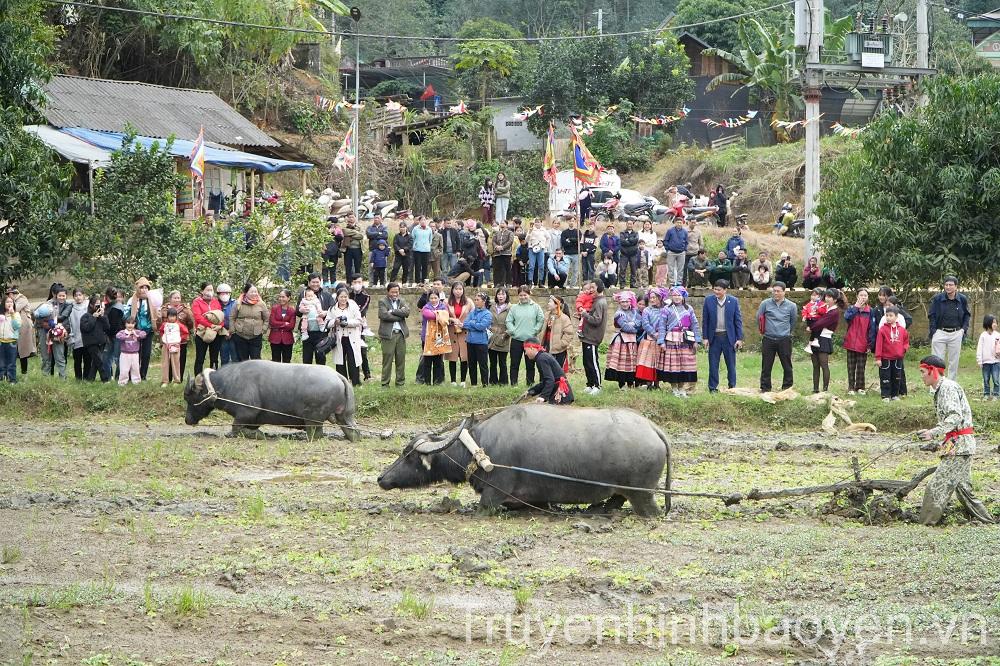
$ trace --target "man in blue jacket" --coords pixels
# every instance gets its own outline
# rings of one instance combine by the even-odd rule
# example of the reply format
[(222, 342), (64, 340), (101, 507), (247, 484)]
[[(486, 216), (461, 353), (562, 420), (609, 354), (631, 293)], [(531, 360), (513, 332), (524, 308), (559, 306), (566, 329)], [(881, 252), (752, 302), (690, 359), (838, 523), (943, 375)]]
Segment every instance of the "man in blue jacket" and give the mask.
[(943, 283), (943, 292), (935, 295), (931, 301), (928, 312), (932, 354), (945, 360), (947, 368), (946, 374), (949, 379), (956, 380), (962, 343), (969, 333), (971, 314), (967, 297), (958, 291), (958, 279), (952, 276), (946, 276)]
[(684, 280), (685, 274), (686, 253), (688, 244), (688, 232), (684, 225), (684, 220), (679, 217), (675, 217), (673, 226), (666, 233), (664, 240), (664, 245), (667, 251), (667, 277), (671, 285), (681, 284)]
[(747, 251), (747, 246), (745, 241), (742, 236), (742, 227), (737, 226), (735, 233), (728, 240), (726, 246), (726, 254), (730, 261), (736, 261), (738, 250), (741, 248)]
[(702, 319), (702, 332), (703, 344), (709, 355), (709, 373), (708, 386), (711, 393), (718, 392), (720, 356), (724, 356), (727, 367), (727, 381), (729, 389), (736, 387), (736, 351), (742, 348), (744, 341), (744, 335), (741, 312), (738, 300), (727, 294), (729, 283), (725, 280), (718, 280), (713, 287), (714, 296), (709, 296), (704, 300)]

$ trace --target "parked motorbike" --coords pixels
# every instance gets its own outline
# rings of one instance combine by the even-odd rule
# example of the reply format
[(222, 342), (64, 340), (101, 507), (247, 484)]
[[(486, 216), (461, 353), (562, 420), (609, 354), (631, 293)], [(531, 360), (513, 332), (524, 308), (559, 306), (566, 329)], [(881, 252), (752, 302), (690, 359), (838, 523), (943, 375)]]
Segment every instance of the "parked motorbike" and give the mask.
[(804, 218), (795, 218), (792, 203), (786, 202), (779, 213), (775, 225), (775, 234), (787, 237), (801, 238), (805, 238), (805, 222)]

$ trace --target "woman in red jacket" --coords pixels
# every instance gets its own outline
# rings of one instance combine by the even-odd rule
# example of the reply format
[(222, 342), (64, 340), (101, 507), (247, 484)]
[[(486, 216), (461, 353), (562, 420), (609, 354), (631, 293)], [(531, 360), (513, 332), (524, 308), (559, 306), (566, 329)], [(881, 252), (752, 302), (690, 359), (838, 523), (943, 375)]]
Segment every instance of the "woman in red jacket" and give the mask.
[(866, 385), (865, 374), (869, 347), (870, 331), (870, 326), (877, 326), (877, 322), (872, 323), (872, 308), (868, 305), (869, 293), (867, 289), (862, 288), (857, 290), (856, 303), (847, 309), (843, 316), (848, 326), (843, 345), (847, 352), (848, 374), (848, 395), (857, 393), (863, 396), (866, 392)]
[(222, 306), (216, 298), (213, 284), (205, 281), (200, 287), (198, 297), (194, 299), (191, 305), (191, 312), (193, 316), (195, 325), (195, 360), (194, 371), (196, 375), (202, 373), (207, 352), (212, 370), (219, 368), (219, 353), (223, 340), (220, 336), (222, 326), (205, 317), (208, 312), (222, 312)]
[(271, 350), (271, 360), (275, 362), (287, 363), (291, 362), (296, 316), (295, 308), (290, 305), (291, 292), (287, 289), (282, 289), (278, 295), (277, 302), (271, 309), (269, 323), (270, 331), (268, 338)]
[(828, 391), (830, 379), (829, 360), (830, 355), (833, 351), (832, 337), (838, 326), (843, 309), (846, 304), (840, 291), (834, 288), (830, 288), (825, 292), (824, 300), (828, 311), (810, 324), (810, 329), (816, 336), (819, 346), (813, 348), (812, 360), (813, 370), (813, 393), (819, 393), (820, 375), (822, 371), (824, 393)]

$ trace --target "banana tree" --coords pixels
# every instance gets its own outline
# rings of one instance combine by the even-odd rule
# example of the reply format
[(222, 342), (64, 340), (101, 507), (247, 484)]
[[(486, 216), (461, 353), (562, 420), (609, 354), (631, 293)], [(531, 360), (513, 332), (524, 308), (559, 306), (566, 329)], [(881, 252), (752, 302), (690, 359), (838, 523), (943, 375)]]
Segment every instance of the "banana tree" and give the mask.
[[(719, 74), (708, 83), (706, 90), (711, 91), (725, 84), (740, 84), (739, 90), (746, 88), (755, 92), (772, 120), (788, 120), (794, 112), (801, 111), (804, 105), (796, 70), (792, 66), (795, 56), (795, 49), (791, 33), (776, 27), (766, 25), (754, 17), (740, 22), (738, 29), (738, 37), (741, 47), (736, 53), (714, 48), (704, 49), (703, 54), (717, 56), (734, 66), (736, 71)], [(827, 19), (824, 40), (827, 51), (842, 51), (846, 34), (853, 29), (853, 20), (850, 16), (834, 21)], [(787, 139), (787, 135), (779, 132), (779, 138)]]
[(340, 0), (299, 0), (299, 5), (305, 18), (309, 22), (318, 30), (327, 30), (329, 26), (325, 25), (315, 14), (314, 11), (317, 7), (324, 10), (334, 15), (344, 16), (349, 15), (350, 11), (348, 6)]

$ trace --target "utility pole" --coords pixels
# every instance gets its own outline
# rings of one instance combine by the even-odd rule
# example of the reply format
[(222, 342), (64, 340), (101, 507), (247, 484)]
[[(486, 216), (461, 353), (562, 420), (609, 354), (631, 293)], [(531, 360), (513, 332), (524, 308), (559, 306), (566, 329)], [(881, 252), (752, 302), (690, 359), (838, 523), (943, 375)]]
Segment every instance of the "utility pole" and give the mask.
[(597, 15), (597, 27), (598, 35), (603, 35), (603, 8), (599, 8), (596, 13)]
[(928, 4), (927, 0), (917, 0), (916, 9), (916, 56), (915, 67), (925, 69), (929, 67), (929, 41), (928, 18)]
[(819, 122), (821, 95), (822, 71), (819, 67), (824, 34), (824, 13), (823, 0), (812, 0), (811, 4), (803, 0), (797, 0), (796, 7), (797, 28), (796, 33), (797, 44), (804, 38), (807, 51), (804, 71), (805, 127), (805, 255), (807, 259), (815, 254), (815, 227), (818, 222), (815, 210), (816, 202), (820, 187), (820, 131)]
[(354, 176), (352, 190), (352, 199), (354, 216), (358, 221), (360, 156), (361, 152), (360, 122), (360, 44), (359, 25), (361, 17), (360, 9), (352, 6), (350, 13), (355, 29), (356, 45), (355, 78), (354, 136), (355, 150)]

